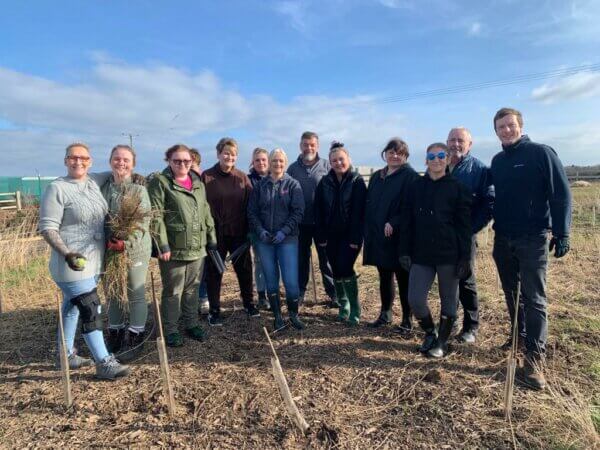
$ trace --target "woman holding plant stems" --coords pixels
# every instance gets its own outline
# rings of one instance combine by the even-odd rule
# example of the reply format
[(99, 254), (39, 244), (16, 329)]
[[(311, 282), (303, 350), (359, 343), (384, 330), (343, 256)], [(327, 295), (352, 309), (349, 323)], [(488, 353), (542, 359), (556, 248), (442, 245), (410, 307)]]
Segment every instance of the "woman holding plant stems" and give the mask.
[[(115, 229), (114, 226), (119, 220), (109, 220), (107, 231), (106, 271), (104, 280), (107, 284), (108, 310), (109, 350), (114, 353), (119, 353), (120, 361), (129, 362), (142, 352), (145, 335), (145, 326), (148, 314), (148, 307), (145, 296), (145, 285), (151, 251), (151, 240), (149, 229), (151, 204), (145, 186), (131, 182), (137, 155), (129, 145), (117, 145), (111, 151), (109, 161), (113, 174), (101, 187), (101, 191), (108, 204), (110, 218), (125, 215), (120, 222), (129, 222), (127, 230)], [(119, 284), (110, 279), (114, 270), (118, 271), (117, 276), (122, 276), (122, 272), (126, 272), (126, 278)], [(121, 284), (122, 294), (111, 288)], [(129, 323), (125, 323), (128, 311)]]
[(280, 273), (283, 279), (289, 316), (292, 326), (297, 329), (304, 329), (305, 325), (298, 317), (299, 300), (298, 265), (298, 242), (299, 226), (304, 210), (304, 197), (299, 183), (285, 172), (288, 160), (284, 151), (278, 147), (269, 154), (270, 174), (262, 179), (253, 190), (248, 209), (248, 218), (251, 231), (257, 236), (256, 249), (262, 264), (271, 311), (274, 315), (274, 327), (277, 331), (285, 326), (281, 314), (279, 287)]
[(161, 307), (167, 346), (175, 347), (183, 346), (183, 339), (178, 330), (179, 316), (183, 315), (185, 332), (190, 338), (201, 341), (205, 339), (205, 334), (198, 321), (198, 289), (206, 255), (206, 248), (216, 248), (216, 237), (214, 223), (206, 197), (205, 188), (199, 177), (191, 170), (192, 158), (188, 147), (180, 143), (169, 148), (165, 153), (168, 167), (151, 179), (148, 190), (152, 207), (158, 213), (151, 221), (151, 229), (159, 251), (159, 264), (163, 286), (161, 297)]
[(92, 161), (88, 147), (81, 143), (73, 143), (67, 147), (64, 161), (68, 174), (53, 181), (44, 192), (41, 202), (39, 228), (42, 235), (52, 248), (49, 267), (51, 276), (63, 293), (63, 302), (62, 306), (64, 339), (66, 346), (70, 368), (74, 369), (94, 364), (91, 360), (78, 356), (74, 347), (74, 342), (79, 316), (82, 320), (83, 338), (89, 348), (96, 366), (96, 377), (110, 380), (129, 374), (129, 368), (119, 363), (115, 357), (107, 351), (102, 332), (101, 302), (97, 294), (97, 282), (101, 272), (105, 246), (104, 227), (108, 206), (97, 184), (88, 174)]
[[(250, 239), (253, 244), (253, 248), (254, 276), (256, 288), (258, 296), (258, 308), (269, 310), (270, 306), (268, 301), (264, 275), (262, 265), (256, 249), (256, 243), (257, 237), (254, 233), (250, 232)], [(268, 175), (269, 165), (268, 161), (269, 153), (266, 149), (256, 147), (252, 155), (252, 163), (248, 177), (253, 187), (254, 189), (262, 179)]]
[(402, 313), (402, 319), (397, 331), (402, 334), (409, 334), (412, 328), (410, 319), (411, 313), (408, 301), (408, 290), (409, 272), (399, 265), (398, 244), (401, 226), (408, 218), (401, 212), (407, 200), (408, 187), (419, 176), (408, 163), (409, 151), (408, 145), (401, 138), (392, 138), (380, 153), (387, 166), (373, 173), (370, 178), (366, 204), (363, 258), (363, 265), (375, 265), (378, 271), (381, 306), (379, 317), (369, 325), (376, 328), (392, 324), (392, 310), (395, 294), (394, 277), (398, 288)]
[[(401, 231), (399, 245), (400, 263), (405, 270), (410, 270), (408, 298), (414, 314), (426, 335), (419, 351), (431, 357), (438, 358), (445, 356), (448, 350), (447, 342), (456, 318), (458, 299), (458, 281), (470, 276), (471, 234), (470, 211), (471, 197), (466, 187), (446, 171), (448, 163), (448, 147), (442, 143), (434, 143), (427, 148), (426, 157), (427, 170), (424, 176), (417, 179), (410, 186), (407, 201), (403, 210), (407, 218)], [(428, 292), (437, 274), (441, 307), (439, 327), (437, 331), (427, 302)]]
[(364, 217), (367, 188), (362, 176), (352, 169), (349, 153), (343, 143), (334, 141), (330, 147), (329, 158), (331, 168), (328, 174), (317, 185), (314, 210), (316, 234), (315, 238), (317, 245), (326, 248), (327, 257), (331, 265), (338, 302), (340, 303), (338, 320), (347, 321), (351, 325), (358, 325), (361, 314), (356, 273), (354, 269), (354, 264), (358, 256), (363, 240)]

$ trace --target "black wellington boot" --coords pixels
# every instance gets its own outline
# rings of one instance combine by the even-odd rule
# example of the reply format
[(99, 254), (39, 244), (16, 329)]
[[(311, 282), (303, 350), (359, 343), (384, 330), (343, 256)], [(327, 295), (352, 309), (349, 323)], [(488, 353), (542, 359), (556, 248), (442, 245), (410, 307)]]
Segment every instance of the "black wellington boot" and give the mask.
[(274, 316), (274, 331), (280, 330), (285, 327), (285, 324), (282, 317), (281, 313), (281, 309), (280, 298), (278, 292), (273, 294), (268, 294), (270, 309)]
[(303, 330), (305, 328), (305, 324), (300, 320), (298, 314), (298, 310), (299, 304), (298, 299), (287, 299), (287, 303), (289, 319), (293, 327), (299, 330)]
[(145, 332), (136, 333), (130, 330), (126, 330), (124, 335), (123, 344), (117, 358), (120, 362), (125, 363), (132, 361), (141, 355), (143, 348), (145, 340)]
[(437, 334), (433, 320), (431, 315), (429, 315), (422, 319), (418, 319), (419, 324), (426, 334), (421, 346), (419, 348), (419, 352), (423, 353), (427, 353), (433, 346), (437, 338)]
[(441, 316), (437, 339), (433, 347), (427, 352), (427, 356), (435, 358), (441, 358), (445, 356), (448, 352), (448, 340), (452, 330), (456, 318), (454, 317)]
[(117, 354), (121, 349), (125, 335), (126, 328), (115, 329), (113, 328), (109, 328), (108, 331), (107, 348), (110, 353)]

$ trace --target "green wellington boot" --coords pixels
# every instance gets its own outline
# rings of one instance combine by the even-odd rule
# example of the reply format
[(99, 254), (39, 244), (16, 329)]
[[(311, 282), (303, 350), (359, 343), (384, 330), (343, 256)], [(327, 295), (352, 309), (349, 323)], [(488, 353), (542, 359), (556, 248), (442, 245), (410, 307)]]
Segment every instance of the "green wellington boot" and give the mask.
[(356, 274), (351, 277), (343, 280), (344, 288), (348, 298), (350, 306), (350, 312), (348, 322), (351, 325), (356, 325), (360, 322), (361, 310), (360, 303), (358, 297), (358, 287)]
[(337, 319), (341, 321), (344, 321), (348, 320), (350, 313), (350, 305), (349, 300), (344, 287), (344, 279), (335, 279), (334, 284), (337, 298), (339, 305), (339, 311)]

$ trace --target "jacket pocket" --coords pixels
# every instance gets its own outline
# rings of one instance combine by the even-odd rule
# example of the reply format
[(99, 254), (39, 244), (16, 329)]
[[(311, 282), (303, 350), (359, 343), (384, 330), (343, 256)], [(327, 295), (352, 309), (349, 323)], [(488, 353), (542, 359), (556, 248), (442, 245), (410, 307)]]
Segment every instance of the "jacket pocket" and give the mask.
[(188, 241), (187, 236), (186, 227), (181, 224), (167, 224), (167, 233), (168, 237), (169, 245), (174, 249), (182, 250), (187, 248)]

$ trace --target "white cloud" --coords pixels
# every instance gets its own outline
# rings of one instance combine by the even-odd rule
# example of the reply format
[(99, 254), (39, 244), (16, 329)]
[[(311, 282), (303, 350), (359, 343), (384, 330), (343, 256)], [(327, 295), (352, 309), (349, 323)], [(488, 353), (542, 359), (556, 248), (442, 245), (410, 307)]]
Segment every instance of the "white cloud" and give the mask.
[(480, 35), (482, 26), (480, 22), (475, 22), (471, 24), (468, 29), (468, 34), (471, 36), (475, 36)]
[(408, 0), (379, 0), (379, 3), (384, 6), (389, 8), (398, 9), (407, 9), (411, 10), (415, 8), (415, 4), (414, 1)]
[(582, 72), (564, 78), (556, 82), (546, 83), (534, 89), (531, 93), (531, 97), (535, 100), (548, 104), (553, 102), (593, 97), (600, 94), (600, 72)]
[(294, 1), (290, 0), (280, 2), (275, 5), (275, 11), (281, 14), (289, 19), (292, 27), (301, 32), (305, 32), (307, 29), (306, 12), (306, 8), (304, 3), (300, 1)]
[[(134, 133), (140, 170), (154, 170), (162, 166), (162, 151), (175, 142), (185, 142), (197, 147), (213, 161), (214, 144), (220, 136), (231, 134), (239, 137), (244, 149), (256, 145), (272, 147), (279, 146), (296, 151), (300, 134), (309, 128), (321, 134), (324, 148), (332, 138), (344, 140), (352, 148), (355, 161), (363, 163), (373, 157), (389, 137), (403, 133), (406, 128), (404, 116), (397, 113), (390, 114), (372, 102), (373, 97), (359, 96), (345, 98), (321, 96), (299, 96), (283, 104), (269, 96), (244, 96), (237, 91), (222, 84), (214, 74), (208, 71), (192, 73), (166, 66), (143, 67), (101, 60), (94, 66), (85, 83), (67, 84), (29, 75), (0, 67), (0, 122), (5, 124), (0, 130), (0, 171), (4, 174), (33, 173), (36, 166), (43, 174), (62, 173), (62, 153), (65, 146), (72, 141), (83, 141), (91, 145), (97, 161), (96, 168), (106, 168), (105, 158), (101, 155), (114, 145), (129, 140), (122, 133)], [(241, 157), (241, 167), (248, 161)], [(23, 157), (15, 157), (16, 152)]]

